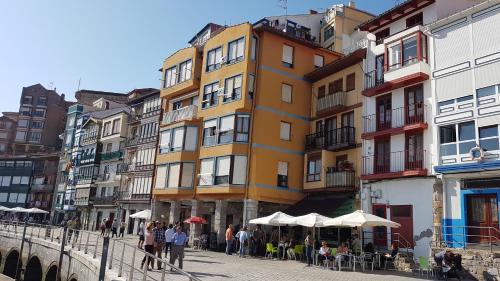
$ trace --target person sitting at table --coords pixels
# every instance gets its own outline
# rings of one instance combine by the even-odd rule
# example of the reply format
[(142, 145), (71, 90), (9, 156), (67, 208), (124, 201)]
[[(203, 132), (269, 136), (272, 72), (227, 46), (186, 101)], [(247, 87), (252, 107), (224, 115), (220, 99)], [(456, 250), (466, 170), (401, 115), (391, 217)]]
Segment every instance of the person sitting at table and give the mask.
[(396, 257), (399, 251), (398, 245), (397, 242), (392, 242), (391, 245), (391, 252), (384, 255), (384, 257), (381, 262), (382, 262), (381, 267), (387, 268), (386, 267), (386, 263), (389, 261), (394, 262), (394, 260)]
[[(340, 245), (337, 249), (337, 253), (335, 259), (335, 263), (339, 265), (340, 267), (341, 262), (344, 261), (344, 257), (342, 256), (349, 254), (349, 249), (346, 242), (344, 242), (340, 244)], [(335, 270), (335, 267), (334, 268)]]
[(331, 251), (331, 250), (326, 242), (327, 241), (322, 241), (321, 246), (319, 250), (319, 260), (322, 261), (328, 260), (332, 260)]
[(369, 253), (374, 254), (375, 252), (374, 248), (373, 243), (369, 242), (366, 246), (365, 244), (364, 252), (367, 253)]
[(290, 261), (295, 255), (294, 248), (297, 243), (296, 242), (293, 238), (294, 237), (290, 237), (290, 239), (286, 242), (285, 243), (285, 251), (287, 255), (287, 257)]

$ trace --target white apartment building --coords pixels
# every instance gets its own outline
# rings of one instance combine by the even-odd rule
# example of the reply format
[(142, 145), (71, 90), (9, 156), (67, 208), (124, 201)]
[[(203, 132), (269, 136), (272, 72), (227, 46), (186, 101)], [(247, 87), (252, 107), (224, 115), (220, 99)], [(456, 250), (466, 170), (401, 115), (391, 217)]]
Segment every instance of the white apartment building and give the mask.
[(481, 243), (500, 236), (498, 207), (500, 198), (500, 151), (499, 140), (500, 104), (500, 0), (490, 0), (430, 24), (427, 28), (430, 34), (431, 80), (435, 102), (433, 123), (436, 128), (432, 138), (437, 147), (434, 170), (443, 183), (441, 221), (442, 229), (437, 229), (450, 247), (462, 247), (467, 243)]
[(360, 25), (359, 30), (368, 32), (369, 41), (365, 63), (365, 85), (363, 107), (363, 164), (361, 200), (362, 208), (366, 211), (402, 224), (400, 229), (375, 228), (370, 236), (376, 246), (386, 246), (392, 241), (397, 241), (400, 248), (412, 248), (416, 256), (428, 257), (430, 253), (430, 243), (433, 232), (433, 219), (432, 198), (435, 181), (431, 165), (435, 141), (431, 119), (434, 102), (431, 85), (431, 59), (429, 55), (429, 34), (423, 26), (470, 6), (473, 1), (459, 0), (409, 0)]

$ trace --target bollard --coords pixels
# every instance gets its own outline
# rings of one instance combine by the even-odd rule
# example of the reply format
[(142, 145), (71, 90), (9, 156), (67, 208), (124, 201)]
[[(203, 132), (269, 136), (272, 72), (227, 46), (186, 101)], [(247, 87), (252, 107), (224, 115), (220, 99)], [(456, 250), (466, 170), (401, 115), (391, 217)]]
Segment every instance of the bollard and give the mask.
[[(136, 252), (137, 248), (135, 246), (134, 249), (132, 257), (132, 260), (130, 268), (129, 281), (133, 281), (134, 268)], [(123, 260), (123, 257), (122, 258)]]
[(126, 244), (124, 243), (123, 242), (121, 257), (119, 270), (118, 275), (118, 277), (121, 277), (122, 276), (123, 264), (125, 252)]
[(99, 275), (99, 281), (104, 281), (105, 274), (106, 268), (107, 257), (108, 253), (109, 243), (109, 237), (105, 237), (103, 243), (102, 253), (101, 258), (100, 268)]

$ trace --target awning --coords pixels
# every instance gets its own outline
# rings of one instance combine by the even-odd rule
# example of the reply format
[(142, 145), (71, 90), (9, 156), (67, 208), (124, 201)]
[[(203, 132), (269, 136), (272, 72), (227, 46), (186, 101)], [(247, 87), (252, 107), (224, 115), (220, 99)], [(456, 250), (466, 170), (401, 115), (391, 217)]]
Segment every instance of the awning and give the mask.
[(335, 217), (343, 215), (350, 213), (354, 211), (354, 196), (338, 195), (328, 195), (322, 194), (320, 195), (310, 195), (294, 205), (291, 206), (287, 209), (284, 212), (290, 215), (295, 216), (300, 216), (305, 215), (311, 213), (317, 213), (324, 216), (331, 217)]

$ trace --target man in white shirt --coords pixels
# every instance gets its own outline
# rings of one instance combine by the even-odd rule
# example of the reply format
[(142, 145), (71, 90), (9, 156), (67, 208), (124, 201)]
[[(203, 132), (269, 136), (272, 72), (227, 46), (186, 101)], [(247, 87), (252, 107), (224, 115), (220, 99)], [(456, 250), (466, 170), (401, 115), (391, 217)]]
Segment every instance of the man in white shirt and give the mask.
[(165, 259), (170, 248), (170, 254), (171, 256), (172, 244), (172, 239), (175, 233), (175, 231), (172, 224), (169, 224), (168, 228), (165, 232), (165, 242), (166, 240), (165, 249)]

